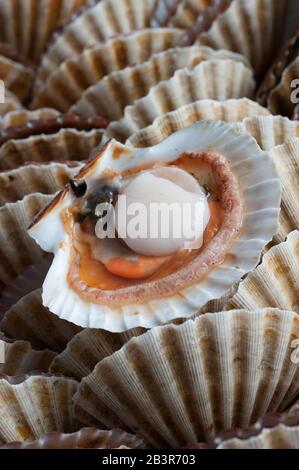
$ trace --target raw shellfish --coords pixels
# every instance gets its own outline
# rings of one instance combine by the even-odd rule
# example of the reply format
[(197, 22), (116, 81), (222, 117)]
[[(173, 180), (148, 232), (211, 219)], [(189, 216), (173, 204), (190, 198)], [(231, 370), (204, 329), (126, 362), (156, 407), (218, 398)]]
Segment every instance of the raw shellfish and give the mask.
[[(139, 326), (150, 327), (178, 318), (190, 316), (209, 301), (225, 295), (234, 283), (257, 264), (262, 249), (277, 231), (277, 224), (280, 202), (280, 184), (269, 156), (261, 150), (249, 135), (237, 133), (231, 126), (220, 122), (202, 121), (171, 136), (159, 145), (146, 149), (133, 149), (112, 141), (102, 148), (98, 156), (83, 169), (72, 182), (35, 220), (29, 230), (30, 234), (44, 250), (55, 253), (55, 257), (43, 287), (43, 303), (59, 316), (83, 327), (101, 328), (117, 332)], [(125, 247), (118, 238), (111, 239), (98, 234), (101, 228), (101, 217), (96, 208), (94, 214), (100, 218), (93, 219), (93, 210), (98, 201), (111, 202), (123, 192), (129, 198), (142, 193), (147, 199), (146, 188), (150, 189), (154, 176), (167, 179), (163, 187), (168, 189), (157, 191), (158, 200), (170, 201), (171, 190), (188, 191), (187, 201), (201, 197), (202, 225), (195, 232), (204, 235), (196, 249), (183, 249), (181, 244), (185, 240), (169, 235), (161, 242), (156, 237), (144, 236), (131, 241), (131, 235), (124, 237)], [(207, 185), (214, 195), (208, 205), (199, 185)], [(201, 173), (201, 160), (211, 171)], [(222, 214), (218, 220), (217, 190)], [(205, 232), (209, 210), (211, 223)], [(151, 174), (150, 170), (156, 166), (159, 173)], [(226, 181), (225, 186), (218, 185), (217, 181)], [(60, 289), (56, 288), (58, 278)], [(239, 191), (242, 187), (242, 198)]]

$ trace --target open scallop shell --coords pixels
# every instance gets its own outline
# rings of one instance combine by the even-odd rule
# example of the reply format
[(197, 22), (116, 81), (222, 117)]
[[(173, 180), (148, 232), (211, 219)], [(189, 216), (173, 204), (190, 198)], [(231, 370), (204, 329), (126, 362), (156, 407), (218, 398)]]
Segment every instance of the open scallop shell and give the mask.
[(108, 430), (101, 430), (94, 428), (82, 428), (78, 432), (70, 434), (65, 434), (54, 432), (43, 435), (37, 441), (29, 442), (16, 442), (5, 445), (0, 448), (4, 449), (139, 449), (146, 448), (147, 445), (143, 439), (137, 436), (118, 429)]
[(19, 99), (12, 93), (7, 90), (5, 92), (5, 101), (4, 103), (0, 103), (0, 116), (2, 117), (6, 115), (8, 113), (15, 110), (19, 110), (23, 109), (23, 106)]
[[(207, 119), (218, 120), (230, 123), (235, 123), (242, 122), (244, 118), (260, 115), (265, 116), (271, 114), (267, 109), (262, 107), (255, 102), (245, 98), (241, 99), (233, 99), (221, 102), (210, 100), (201, 100), (182, 107), (175, 111), (166, 114), (154, 120), (153, 124), (144, 129), (137, 131), (127, 140), (127, 144), (136, 147), (144, 147), (156, 145), (178, 130), (185, 128), (198, 121)], [(243, 125), (240, 127), (243, 129)]]
[(299, 449), (299, 413), (297, 412), (291, 414), (287, 413), (280, 415), (268, 416), (260, 420), (251, 427), (247, 429), (228, 432), (217, 438), (215, 442), (217, 446), (217, 449)]
[(14, 127), (25, 126), (28, 122), (33, 120), (36, 121), (51, 119), (57, 118), (60, 114), (59, 111), (49, 108), (39, 109), (40, 110), (31, 111), (24, 109), (12, 111), (3, 116), (0, 120), (0, 131), (6, 130), (7, 128)]
[(167, 326), (155, 328), (141, 336), (130, 340), (124, 347), (98, 364), (90, 375), (83, 379), (74, 398), (75, 416), (83, 422), (102, 423), (108, 426), (118, 421), (143, 436), (151, 445), (161, 447), (178, 447), (187, 443), (199, 442), (204, 440), (213, 441), (215, 434), (230, 428), (248, 426), (268, 412), (284, 410), (294, 399), (299, 389), (299, 366), (290, 361), (292, 340), (299, 337), (299, 317), (296, 313), (269, 309), (252, 312), (241, 310), (202, 315), (194, 321), (188, 321), (180, 326)]
[(288, 237), (286, 241), (272, 248), (263, 256), (262, 263), (246, 277), (244, 281), (240, 283), (236, 294), (227, 305), (226, 309), (237, 308), (245, 308), (251, 310), (267, 307), (275, 307), (295, 311), (299, 313), (299, 284), (298, 275), (299, 253), (299, 231), (294, 231)]
[(27, 195), (32, 193), (53, 194), (62, 189), (68, 182), (78, 171), (78, 167), (72, 168), (63, 164), (50, 163), (47, 165), (27, 165), (14, 170), (0, 173), (0, 206), (9, 202), (16, 202), (22, 199)]
[(84, 377), (90, 374), (98, 362), (117, 351), (133, 337), (138, 336), (148, 331), (139, 327), (138, 329), (129, 330), (121, 334), (112, 333), (102, 330), (85, 329), (76, 335), (69, 343), (64, 351), (57, 356), (57, 360), (53, 360), (50, 369), (51, 373), (61, 373), (66, 376), (73, 377), (80, 381)]
[[(295, 105), (298, 101), (298, 90), (299, 64), (299, 56), (284, 70), (280, 83), (269, 93), (268, 103), (269, 109), (275, 114), (282, 114), (291, 118), (293, 114)], [(294, 98), (291, 96), (294, 95)]]
[(271, 63), (274, 58), (273, 55), (281, 44), (288, 5), (288, 0), (283, 0), (279, 1), (275, 0), (235, 0), (227, 10), (214, 21), (209, 31), (200, 35), (197, 42), (202, 45), (206, 45), (213, 48), (218, 49), (222, 48), (241, 53), (247, 57), (258, 75), (262, 74)]
[(0, 379), (0, 443), (4, 444), (9, 442), (31, 440), (31, 441), (40, 437), (45, 433), (53, 431), (68, 432), (75, 432), (78, 428), (78, 424), (74, 418), (71, 404), (73, 396), (77, 389), (77, 382), (63, 377), (42, 375), (33, 374), (29, 376), (18, 376), (12, 377), (2, 376)]
[(70, 129), (63, 129), (57, 133), (49, 135), (39, 135), (30, 137), (25, 139), (15, 140), (11, 140), (5, 143), (0, 149), (0, 170), (11, 170), (27, 163), (32, 163), (61, 162), (61, 163), (73, 161), (87, 160), (90, 156), (91, 152), (101, 143), (103, 130), (95, 130), (87, 132)]
[(71, 112), (81, 115), (86, 118), (91, 116), (100, 115), (111, 121), (120, 119), (126, 106), (132, 104), (135, 100), (147, 95), (151, 88), (163, 80), (167, 80), (172, 77), (176, 70), (183, 68), (193, 68), (201, 62), (211, 59), (230, 59), (244, 62), (244, 58), (227, 51), (220, 51), (216, 52), (209, 48), (204, 48), (196, 46), (187, 48), (174, 48), (154, 55), (145, 63), (130, 67), (120, 71), (113, 72), (101, 80), (95, 85), (88, 88), (83, 94), (80, 100), (71, 108)]
[(261, 148), (265, 150), (271, 150), (276, 146), (284, 144), (294, 137), (299, 137), (299, 122), (288, 120), (290, 119), (280, 116), (255, 116), (253, 117), (245, 118), (243, 122), (245, 128), (257, 141)]
[(115, 138), (124, 143), (133, 133), (150, 125), (157, 118), (165, 114), (198, 100), (208, 99), (222, 101), (234, 98), (252, 97), (255, 86), (252, 71), (247, 67), (243, 63), (231, 60), (211, 60), (200, 63), (192, 70), (184, 69), (178, 70), (170, 80), (161, 82), (152, 88), (147, 96), (136, 101), (125, 109), (124, 116), (121, 120), (110, 124), (107, 129), (107, 136)]
[(51, 72), (51, 70), (41, 68), (37, 76), (35, 88), (35, 95), (31, 106), (35, 108), (43, 106), (52, 106), (61, 110), (68, 110), (75, 102), (79, 100), (85, 89), (94, 84), (102, 78), (113, 71), (122, 69), (126, 67), (138, 64), (146, 61), (154, 54), (182, 44), (182, 31), (177, 29), (168, 28), (155, 30), (147, 29), (135, 32), (128, 35), (115, 37), (104, 44), (99, 44), (93, 47), (86, 49), (80, 54), (69, 58), (63, 62)]
[(34, 75), (31, 69), (13, 61), (10, 59), (0, 55), (0, 79), (4, 81), (6, 88), (15, 94), (21, 101), (25, 101), (29, 96), (33, 82)]
[(198, 17), (208, 7), (213, 3), (213, 0), (159, 0), (151, 23), (153, 27), (167, 25), (174, 25), (179, 28), (186, 29), (191, 28)]
[(52, 0), (27, 0), (20, 3), (18, 0), (2, 0), (0, 4), (0, 42), (9, 43), (16, 51), (38, 62), (39, 59), (48, 41), (51, 37), (54, 31), (61, 25), (70, 19), (73, 13), (83, 6), (93, 4), (95, 0), (56, 0), (54, 8)]
[[(125, 147), (113, 140), (101, 150), (98, 156), (77, 178), (83, 175), (88, 184), (95, 184), (103, 175), (135, 168), (142, 161), (144, 165), (151, 165), (158, 161), (169, 162), (174, 161), (184, 152), (198, 152), (211, 149), (225, 156), (238, 180), (242, 190), (244, 208), (242, 228), (239, 237), (229, 248), (224, 262), (210, 271), (200, 282), (187, 283), (183, 288), (182, 283), (175, 294), (173, 290), (160, 298), (155, 290), (155, 299), (149, 297), (136, 304), (131, 298), (120, 306), (96, 304), (83, 299), (69, 287), (67, 279), (69, 267), (70, 241), (60, 221), (60, 211), (73, 202), (72, 194), (68, 190), (58, 196), (48, 210), (39, 216), (30, 229), (30, 234), (44, 249), (56, 254), (44, 284), (43, 291), (43, 302), (52, 312), (83, 327), (102, 328), (115, 332), (119, 332), (136, 327), (152, 327), (177, 318), (190, 317), (208, 302), (220, 298), (229, 292), (233, 284), (239, 281), (242, 276), (256, 266), (263, 248), (276, 232), (280, 207), (280, 184), (273, 164), (268, 154), (262, 151), (251, 136), (236, 132), (232, 126), (218, 121), (201, 121), (171, 136), (160, 145), (146, 149), (136, 149)], [(49, 232), (48, 216), (51, 218), (51, 225), (58, 232)], [(155, 285), (148, 282), (146, 292)], [(122, 295), (130, 295), (125, 289), (121, 289)], [(59, 276), (59, 289), (55, 288)]]
[[(11, 376), (25, 374), (32, 371), (36, 371), (47, 372), (51, 363), (55, 356), (54, 352), (47, 350), (39, 351), (32, 349), (30, 343), (25, 341), (8, 341), (10, 340), (0, 338), (0, 351), (3, 351), (4, 356), (1, 355), (0, 366), (0, 374), (5, 374)], [(2, 357), (4, 360), (2, 363)]]
[(0, 323), (0, 330), (4, 332), (7, 337), (20, 340), (26, 340), (36, 349), (48, 349), (58, 352), (62, 352), (66, 347), (68, 343), (75, 335), (81, 331), (81, 328), (71, 323), (60, 319), (55, 315), (50, 312), (47, 308), (42, 305), (41, 290), (39, 289), (31, 292), (24, 296), (7, 311)]
[(77, 16), (74, 20), (65, 26), (60, 34), (57, 34), (43, 56), (40, 67), (39, 73), (39, 77), (45, 79), (56, 68), (64, 61), (70, 57), (80, 54), (83, 50), (117, 35), (126, 34), (140, 29), (147, 28), (150, 24), (150, 19), (157, 0), (101, 0), (92, 7), (85, 10), (82, 14)]

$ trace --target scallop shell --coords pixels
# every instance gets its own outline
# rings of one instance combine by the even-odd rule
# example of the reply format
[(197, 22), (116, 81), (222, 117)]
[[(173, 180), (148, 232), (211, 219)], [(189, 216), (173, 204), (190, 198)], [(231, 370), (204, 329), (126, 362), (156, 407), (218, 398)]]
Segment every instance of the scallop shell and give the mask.
[(214, 21), (209, 31), (200, 35), (197, 41), (197, 43), (211, 47), (215, 49), (226, 49), (240, 53), (247, 57), (258, 75), (260, 75), (264, 72), (274, 59), (273, 55), (280, 45), (282, 40), (285, 21), (288, 4), (288, 0), (250, 0), (235, 0), (227, 10)]
[(63, 129), (57, 133), (49, 135), (39, 135), (30, 137), (25, 139), (15, 140), (11, 140), (5, 143), (0, 149), (0, 170), (9, 170), (14, 169), (21, 165), (28, 163), (42, 163), (54, 161), (63, 163), (72, 161), (87, 160), (96, 147), (101, 143), (103, 132), (102, 130), (95, 130), (87, 132), (70, 129)]
[(51, 264), (52, 256), (47, 255), (30, 265), (22, 268), (21, 272), (12, 280), (7, 285), (3, 285), (0, 295), (0, 318), (23, 297), (29, 293), (41, 287)]
[(48, 41), (51, 37), (54, 31), (61, 25), (70, 19), (73, 13), (83, 6), (93, 4), (95, 0), (56, 0), (54, 9), (52, 0), (27, 0), (20, 3), (18, 0), (2, 0), (0, 4), (0, 42), (9, 43), (16, 51), (38, 62), (39, 59)]
[(26, 67), (21, 64), (17, 63), (10, 59), (0, 55), (0, 79), (4, 81), (5, 87), (16, 95), (21, 101), (25, 101), (29, 96), (33, 82), (34, 75), (32, 70), (30, 68)]
[(167, 81), (163, 81), (152, 88), (147, 96), (136, 101), (125, 109), (124, 116), (121, 120), (110, 124), (107, 129), (107, 136), (115, 138), (124, 143), (133, 133), (150, 125), (157, 118), (167, 113), (175, 110), (193, 102), (199, 100), (209, 99), (223, 101), (233, 98), (252, 97), (255, 86), (252, 71), (241, 62), (230, 60), (208, 60), (197, 65), (193, 70), (183, 69), (177, 71), (172, 78)]
[[(286, 36), (287, 40), (285, 44), (281, 49), (275, 59), (275, 60), (265, 75), (257, 91), (256, 96), (258, 102), (263, 105), (266, 106), (271, 92), (279, 83), (282, 77), (284, 71), (292, 62), (296, 56), (299, 43), (299, 32), (298, 30), (290, 37), (287, 33)], [(299, 15), (292, 11), (288, 14), (294, 19)], [(291, 5), (291, 0), (289, 2)]]
[(292, 138), (284, 145), (273, 148), (271, 152), (271, 156), (275, 164), (282, 186), (282, 202), (280, 220), (279, 231), (275, 237), (275, 241), (283, 241), (292, 230), (299, 229), (299, 212), (298, 208), (299, 190), (299, 138)]
[[(170, 137), (159, 146), (143, 149), (133, 149), (129, 147), (123, 147), (115, 141), (111, 141), (87, 169), (92, 178), (100, 178), (103, 171), (114, 174), (115, 170), (131, 169), (139, 165), (141, 157), (144, 165), (152, 164), (156, 161), (173, 161), (185, 151), (197, 151), (211, 149), (225, 155), (241, 185), (244, 201), (243, 226), (239, 238), (231, 246), (226, 254), (225, 262), (211, 270), (201, 282), (183, 287), (176, 293), (171, 292), (159, 300), (155, 292), (155, 300), (148, 299), (135, 305), (129, 301), (121, 306), (94, 304), (83, 300), (70, 288), (66, 278), (69, 264), (69, 242), (64, 230), (59, 229), (50, 236), (48, 230), (48, 216), (53, 217), (51, 224), (59, 217), (61, 207), (71, 203), (72, 199), (68, 191), (56, 199), (56, 204), (52, 204), (45, 216), (41, 215), (30, 228), (30, 233), (44, 249), (55, 252), (55, 257), (44, 284), (43, 293), (43, 301), (54, 313), (83, 327), (102, 328), (115, 332), (120, 332), (137, 327), (149, 328), (174, 319), (191, 316), (208, 302), (220, 298), (228, 293), (234, 283), (238, 282), (244, 274), (256, 266), (262, 249), (277, 231), (280, 200), (280, 184), (272, 162), (268, 155), (260, 149), (252, 137), (235, 131), (233, 127), (222, 122), (202, 121)], [(59, 289), (56, 288), (58, 275), (60, 280)], [(85, 179), (87, 182), (87, 171), (83, 169)], [(66, 240), (62, 248), (61, 241)], [(151, 282), (146, 286), (150, 288)]]
[(33, 111), (30, 111), (26, 109), (22, 109), (9, 112), (3, 116), (0, 120), (0, 131), (4, 130), (11, 127), (17, 127), (26, 125), (29, 121), (44, 120), (57, 118), (61, 114), (56, 110), (48, 108), (44, 108), (46, 109), (41, 109)]
[[(299, 410), (299, 400), (296, 400), (295, 403), (293, 403), (291, 407), (286, 411), (291, 414), (296, 414)], [(296, 360), (298, 360), (298, 350), (296, 353)]]
[(289, 0), (289, 4), (287, 22), (285, 34), (285, 38), (287, 39), (291, 37), (295, 32), (298, 28), (298, 20), (299, 16), (297, 0)]
[(0, 103), (0, 116), (2, 117), (4, 116), (11, 111), (23, 109), (23, 106), (19, 99), (12, 93), (7, 90), (5, 92), (5, 103)]
[(57, 356), (57, 360), (53, 360), (50, 369), (51, 373), (61, 373), (66, 376), (73, 377), (80, 381), (84, 377), (90, 374), (98, 362), (117, 351), (133, 337), (138, 336), (148, 331), (139, 327), (138, 329), (129, 330), (123, 333), (117, 334), (102, 330), (85, 329), (76, 335), (69, 343), (64, 351)]
[(3, 376), (0, 379), (0, 444), (17, 441), (33, 440), (39, 438), (45, 433), (53, 431), (68, 432), (72, 432), (78, 430), (78, 424), (74, 418), (71, 404), (72, 398), (77, 389), (77, 382), (73, 380), (62, 377), (49, 376), (45, 375), (32, 375), (28, 376), (20, 376), (11, 377)]
[(175, 111), (166, 114), (154, 120), (153, 124), (142, 130), (136, 132), (126, 141), (127, 145), (138, 147), (144, 147), (156, 145), (178, 130), (185, 128), (198, 121), (207, 119), (218, 120), (231, 123), (243, 122), (243, 118), (260, 115), (270, 115), (269, 111), (256, 103), (246, 98), (241, 99), (232, 99), (227, 101), (221, 102), (210, 100), (201, 100), (182, 107)]
[(181, 45), (182, 41), (182, 30), (167, 28), (155, 30), (147, 29), (135, 32), (128, 35), (115, 37), (104, 44), (97, 44), (96, 46), (83, 50), (82, 53), (71, 57), (61, 63), (59, 67), (52, 69), (41, 68), (36, 79), (34, 99), (31, 106), (35, 108), (43, 106), (52, 106), (58, 109), (67, 110), (75, 103), (79, 100), (82, 94), (89, 86), (93, 85), (103, 77), (113, 71), (144, 62), (149, 59), (152, 55), (170, 48)]
[(258, 422), (250, 428), (245, 430), (239, 430), (226, 433), (222, 436), (216, 439), (217, 449), (299, 449), (299, 412), (291, 414), (284, 414), (276, 416), (268, 416)]
[(42, 305), (41, 290), (37, 289), (24, 296), (6, 312), (0, 323), (0, 330), (4, 332), (7, 337), (30, 342), (33, 348), (41, 350), (48, 349), (59, 353), (63, 351), (74, 336), (81, 331), (81, 328), (69, 322), (60, 319), (55, 315), (50, 312), (47, 308)]
[(3, 449), (123, 449), (139, 449), (146, 448), (146, 444), (144, 440), (137, 436), (118, 429), (108, 430), (99, 430), (95, 428), (82, 428), (78, 432), (70, 434), (65, 434), (54, 432), (46, 434), (36, 441), (19, 443), (11, 443), (0, 447)]
[(255, 116), (253, 117), (245, 118), (243, 123), (247, 132), (249, 132), (257, 141), (261, 148), (265, 150), (271, 150), (276, 146), (284, 144), (294, 137), (299, 137), (299, 122), (292, 121), (287, 118), (279, 116)]
[(275, 307), (295, 311), (299, 313), (299, 285), (298, 274), (299, 252), (299, 231), (294, 231), (288, 237), (286, 241), (270, 249), (264, 256), (260, 265), (247, 276), (245, 280), (241, 282), (235, 295), (227, 305), (227, 309), (240, 308), (245, 308), (251, 310), (267, 307)]
[(152, 26), (173, 25), (180, 28), (185, 29), (191, 28), (197, 19), (200, 14), (204, 12), (206, 8), (210, 6), (213, 2), (213, 0), (181, 0), (183, 1), (175, 0), (159, 0), (158, 4), (155, 11), (154, 17), (152, 21)]
[(282, 114), (291, 118), (293, 114), (295, 105), (298, 101), (298, 88), (299, 80), (298, 82), (299, 72), (299, 56), (284, 70), (280, 83), (270, 92), (268, 100), (268, 106), (271, 111), (275, 114)]
[(176, 448), (189, 442), (212, 441), (217, 433), (233, 427), (246, 427), (268, 412), (283, 410), (292, 402), (299, 390), (299, 366), (290, 361), (292, 340), (299, 337), (299, 318), (296, 313), (269, 309), (252, 312), (242, 310), (203, 315), (194, 321), (188, 321), (178, 327), (172, 325), (155, 328), (141, 336), (130, 340), (123, 348), (99, 363), (91, 374), (83, 379), (74, 398), (75, 416), (84, 423), (102, 423), (108, 426), (118, 421), (141, 435), (153, 446)]
[(0, 374), (5, 374), (10, 376), (17, 375), (26, 374), (29, 372), (37, 370), (43, 372), (47, 372), (51, 363), (55, 356), (54, 352), (47, 350), (39, 351), (32, 349), (30, 343), (23, 341), (10, 341), (6, 339), (0, 339), (0, 351), (2, 351), (4, 355), (4, 360), (2, 364), (2, 356), (1, 354), (0, 367)]
[(205, 48), (195, 46), (188, 48), (177, 48), (162, 52), (153, 56), (145, 63), (130, 67), (120, 71), (113, 72), (101, 80), (95, 85), (87, 89), (83, 94), (81, 99), (71, 108), (71, 112), (73, 112), (87, 118), (91, 116), (100, 115), (111, 121), (120, 119), (126, 106), (132, 104), (135, 100), (147, 95), (151, 88), (163, 80), (167, 80), (172, 77), (176, 70), (186, 67), (191, 69), (201, 62), (210, 59), (230, 59), (240, 61), (244, 60), (241, 56), (223, 51), (216, 52), (209, 48)]
[(39, 71), (39, 77), (44, 79), (64, 61), (72, 56), (78, 55), (85, 49), (99, 43), (104, 42), (113, 36), (125, 34), (141, 29), (146, 28), (150, 25), (150, 21), (151, 15), (155, 6), (156, 0), (101, 0), (92, 7), (85, 10), (72, 21), (64, 27), (61, 33), (56, 35), (52, 42), (43, 56)]
[(7, 285), (8, 286), (22, 274), (26, 268), (32, 265), (40, 263), (43, 257), (43, 253), (32, 240), (27, 233), (27, 229), (36, 213), (44, 207), (53, 198), (40, 194), (35, 194), (25, 197), (22, 201), (12, 204), (8, 204), (0, 208), (0, 224), (1, 228), (0, 235), (0, 295)]
[(158, 0), (155, 9), (153, 13), (153, 17), (151, 21), (151, 26), (156, 28), (157, 27), (164, 26), (168, 25), (173, 17), (176, 13), (178, 9), (180, 3), (183, 3), (179, 1), (181, 0)]
[(78, 171), (77, 167), (73, 168), (62, 164), (50, 163), (47, 165), (27, 165), (14, 170), (0, 173), (0, 206), (7, 203), (16, 202), (22, 199), (27, 195), (34, 193), (53, 194), (62, 189), (68, 182)]
[(88, 132), (97, 130), (101, 131), (107, 127), (108, 121), (100, 116), (96, 116), (86, 119), (83, 118), (74, 114), (59, 114), (59, 116), (40, 120), (31, 120), (24, 124), (19, 126), (7, 127), (0, 132), (0, 146), (6, 144), (10, 141), (21, 140), (25, 140), (31, 137), (37, 136), (56, 135), (63, 129), (72, 131), (74, 130), (80, 132)]

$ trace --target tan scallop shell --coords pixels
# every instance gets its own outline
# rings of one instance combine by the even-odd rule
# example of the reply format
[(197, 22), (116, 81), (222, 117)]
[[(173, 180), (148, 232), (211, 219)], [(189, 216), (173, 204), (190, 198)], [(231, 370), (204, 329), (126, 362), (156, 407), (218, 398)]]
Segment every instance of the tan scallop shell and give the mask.
[(72, 168), (63, 164), (50, 163), (47, 165), (27, 165), (14, 170), (0, 173), (0, 206), (9, 202), (15, 202), (32, 193), (53, 194), (62, 189), (68, 182), (78, 171), (78, 167)]
[(10, 341), (6, 339), (0, 339), (0, 350), (1, 354), (0, 359), (0, 374), (5, 374), (11, 376), (23, 374), (33, 371), (47, 372), (51, 363), (55, 357), (55, 353), (49, 350), (37, 351), (32, 348), (29, 342), (23, 341)]
[(12, 204), (8, 204), (0, 208), (0, 224), (1, 228), (0, 235), (0, 294), (4, 291), (5, 287), (10, 285), (28, 266), (41, 262), (43, 256), (42, 252), (27, 233), (27, 229), (37, 212), (41, 210), (52, 198), (49, 196), (38, 194), (33, 194), (25, 197), (22, 201)]
[(5, 103), (0, 103), (0, 116), (2, 117), (4, 116), (11, 111), (23, 109), (23, 106), (19, 99), (12, 93), (7, 90), (5, 92)]
[(281, 46), (286, 15), (288, 4), (288, 0), (235, 0), (228, 9), (215, 20), (209, 31), (200, 35), (197, 42), (202, 45), (206, 45), (215, 49), (226, 49), (241, 53), (247, 57), (258, 75), (264, 72), (271, 63), (274, 58), (275, 51)]
[(198, 17), (205, 9), (213, 3), (213, 0), (159, 0), (155, 11), (155, 15), (152, 21), (152, 26), (164, 25), (166, 24), (185, 29), (191, 28)]
[(0, 330), (4, 332), (7, 337), (30, 342), (33, 348), (38, 349), (48, 349), (59, 352), (63, 351), (69, 342), (75, 335), (81, 331), (81, 328), (69, 322), (60, 319), (55, 315), (50, 312), (47, 308), (42, 305), (41, 294), (40, 288), (25, 295), (6, 312), (0, 323)]
[(0, 3), (0, 41), (8, 43), (18, 52), (32, 59), (37, 62), (41, 55), (48, 41), (51, 37), (54, 31), (61, 25), (70, 19), (73, 13), (83, 6), (93, 4), (95, 0), (56, 0), (54, 9), (52, 0), (28, 0), (20, 2), (17, 0), (2, 0)]
[(170, 80), (161, 82), (152, 88), (147, 96), (136, 101), (125, 109), (124, 116), (121, 120), (110, 124), (107, 129), (107, 135), (123, 142), (125, 142), (133, 133), (150, 125), (157, 118), (167, 113), (198, 100), (209, 99), (223, 101), (234, 98), (252, 97), (255, 86), (252, 71), (241, 62), (230, 60), (209, 60), (201, 63), (192, 70), (184, 69), (178, 70)]
[[(245, 117), (261, 115), (269, 115), (269, 111), (256, 103), (246, 98), (241, 99), (233, 99), (221, 102), (210, 100), (201, 100), (182, 107), (175, 111), (166, 114), (154, 120), (153, 124), (144, 129), (136, 132), (127, 140), (127, 144), (136, 147), (144, 147), (156, 145), (178, 130), (188, 127), (194, 122), (207, 119), (218, 120), (233, 123), (242, 122)], [(242, 124), (239, 128), (243, 129)]]
[(294, 231), (288, 237), (286, 241), (270, 249), (264, 256), (260, 265), (247, 276), (245, 280), (241, 282), (235, 295), (227, 305), (226, 309), (241, 308), (245, 308), (251, 310), (267, 307), (274, 307), (299, 312), (299, 282), (298, 275), (299, 253), (299, 231)]
[(299, 209), (298, 205), (299, 197), (299, 138), (292, 138), (285, 144), (272, 149), (271, 154), (282, 185), (282, 200), (279, 230), (278, 234), (275, 237), (275, 241), (283, 241), (291, 231), (299, 229)]
[[(46, 255), (37, 260), (32, 264), (21, 268), (21, 270), (14, 278), (1, 288), (0, 299), (0, 318), (2, 318), (5, 313), (21, 299), (28, 294), (40, 288), (45, 278), (52, 260), (51, 256)], [(37, 349), (43, 349), (48, 346), (45, 346)], [(27, 339), (20, 336), (20, 339)], [(17, 336), (12, 336), (12, 338), (17, 338)]]
[(284, 70), (280, 83), (271, 92), (268, 99), (268, 106), (271, 111), (275, 114), (282, 114), (287, 116), (291, 118), (294, 110), (295, 104), (299, 103), (298, 102), (299, 96), (298, 90), (299, 78), (299, 56)]
[(17, 442), (8, 444), (1, 447), (3, 449), (137, 449), (146, 448), (146, 443), (142, 438), (118, 429), (108, 430), (101, 430), (94, 428), (81, 428), (78, 432), (70, 434), (65, 434), (54, 432), (43, 435), (37, 441), (18, 443)]
[(71, 112), (87, 117), (101, 115), (111, 121), (120, 119), (123, 115), (125, 107), (131, 104), (137, 99), (144, 97), (150, 90), (150, 88), (156, 85), (163, 80), (167, 80), (172, 77), (176, 70), (183, 68), (193, 68), (201, 62), (210, 59), (230, 59), (240, 61), (245, 61), (242, 57), (227, 51), (220, 51), (216, 52), (209, 48), (204, 48), (196, 46), (186, 48), (177, 48), (168, 50), (154, 55), (148, 61), (138, 65), (130, 67), (120, 71), (113, 72), (101, 80), (95, 85), (88, 88), (83, 94), (80, 100), (71, 108)]
[(156, 0), (101, 0), (92, 7), (86, 10), (63, 28), (62, 32), (57, 34), (43, 56), (40, 67), (39, 73), (39, 77), (44, 79), (65, 60), (72, 56), (80, 54), (86, 48), (105, 41), (110, 38), (117, 35), (126, 34), (139, 29), (147, 28), (150, 24), (151, 15), (155, 6)]
[(245, 118), (243, 122), (245, 128), (257, 141), (261, 148), (265, 150), (271, 150), (276, 146), (284, 144), (294, 137), (299, 137), (299, 122), (289, 120), (288, 118), (280, 116), (274, 116), (257, 116)]
[(30, 68), (26, 67), (21, 64), (17, 63), (10, 59), (0, 55), (0, 79), (4, 81), (5, 87), (16, 95), (21, 101), (25, 101), (29, 96), (29, 95), (33, 82), (34, 75), (32, 70)]
[[(299, 410), (299, 400), (296, 400), (294, 404), (286, 411), (291, 414), (296, 414)], [(298, 359), (298, 350), (296, 354), (296, 359)]]
[(45, 106), (52, 106), (58, 109), (67, 111), (71, 106), (79, 100), (85, 89), (94, 84), (106, 75), (116, 70), (120, 70), (126, 67), (138, 64), (146, 61), (154, 54), (173, 47), (182, 45), (182, 31), (178, 29), (167, 28), (161, 28), (156, 30), (146, 29), (134, 32), (128, 35), (115, 37), (104, 44), (97, 44), (96, 46), (83, 50), (82, 53), (71, 57), (61, 63), (59, 67), (55, 67), (53, 70), (49, 69), (41, 68), (38, 73), (35, 85), (35, 95), (31, 106), (34, 108)]
[[(286, 413), (277, 417), (271, 416), (265, 418), (266, 423), (260, 422), (257, 423), (249, 429), (245, 431), (241, 430), (235, 433), (235, 436), (229, 437), (225, 437), (215, 440), (218, 444), (217, 449), (299, 449), (299, 414), (297, 412), (292, 414)], [(269, 421), (269, 425), (267, 425), (267, 421)]]
[(285, 425), (281, 424), (273, 428), (267, 429), (269, 428), (264, 429), (258, 436), (243, 440), (235, 438), (225, 442), (217, 447), (219, 449), (299, 449), (299, 426), (293, 427), (289, 427)]
[(43, 134), (19, 140), (11, 140), (5, 143), (0, 149), (0, 170), (11, 170), (28, 163), (36, 163), (59, 162), (61, 163), (73, 161), (87, 160), (96, 147), (101, 143), (103, 132), (102, 130), (93, 130), (88, 132), (71, 129), (63, 129), (56, 133), (49, 135)]
[(299, 393), (299, 367), (290, 360), (292, 339), (299, 337), (299, 318), (296, 313), (269, 309), (252, 312), (242, 310), (203, 315), (194, 321), (188, 321), (180, 326), (157, 327), (139, 337), (131, 339), (123, 348), (98, 364), (90, 375), (83, 379), (74, 398), (75, 417), (86, 423), (103, 423), (107, 426), (121, 422), (144, 437), (151, 445), (161, 447), (178, 447), (187, 443), (213, 440), (216, 433), (235, 427), (246, 427), (268, 412), (284, 410)]
[(90, 374), (98, 362), (117, 351), (133, 337), (138, 336), (148, 331), (142, 328), (137, 328), (121, 333), (112, 333), (104, 330), (86, 329), (76, 335), (69, 343), (63, 352), (57, 356), (57, 360), (53, 360), (50, 369), (51, 373), (61, 373), (66, 376), (73, 377), (80, 381), (84, 377)]
[(72, 432), (78, 430), (78, 424), (74, 418), (71, 404), (72, 398), (77, 389), (77, 382), (63, 377), (42, 375), (24, 376), (6, 377), (0, 378), (0, 444), (16, 441), (34, 440), (40, 437), (45, 433), (53, 431), (68, 432)]
[(32, 120), (36, 120), (53, 119), (59, 116), (60, 113), (56, 110), (48, 108), (40, 109), (34, 111), (30, 111), (26, 109), (22, 109), (9, 112), (3, 116), (0, 120), (0, 131), (1, 131), (10, 127), (21, 126), (26, 124)]

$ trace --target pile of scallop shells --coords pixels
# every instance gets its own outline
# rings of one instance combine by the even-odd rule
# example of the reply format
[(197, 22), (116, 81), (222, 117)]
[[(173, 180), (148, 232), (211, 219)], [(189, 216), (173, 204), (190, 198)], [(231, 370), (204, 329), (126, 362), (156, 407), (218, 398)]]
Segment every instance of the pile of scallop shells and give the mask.
[[(5, 84), (5, 102), (0, 105), (0, 351), (5, 351), (5, 362), (0, 365), (0, 446), (7, 448), (197, 448), (299, 448), (299, 351), (299, 269), (299, 120), (299, 90), (299, 12), (292, 0), (24, 0), (0, 0), (0, 78)], [(279, 227), (271, 242), (264, 246), (256, 266), (221, 299), (206, 304), (195, 317), (150, 328), (136, 328), (119, 333), (80, 327), (51, 313), (41, 302), (41, 288), (52, 258), (44, 253), (26, 232), (34, 217), (111, 137), (131, 147), (141, 148), (155, 146), (177, 131), (203, 120), (223, 121), (232, 125), (237, 132), (250, 134), (273, 161), (282, 186), (282, 197)]]

